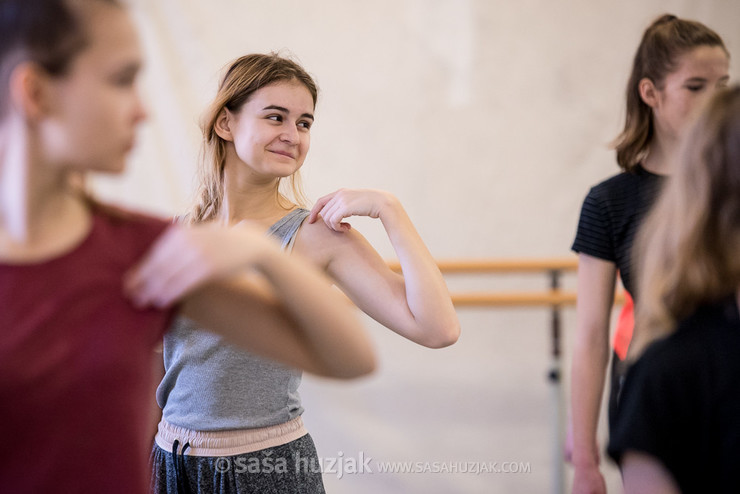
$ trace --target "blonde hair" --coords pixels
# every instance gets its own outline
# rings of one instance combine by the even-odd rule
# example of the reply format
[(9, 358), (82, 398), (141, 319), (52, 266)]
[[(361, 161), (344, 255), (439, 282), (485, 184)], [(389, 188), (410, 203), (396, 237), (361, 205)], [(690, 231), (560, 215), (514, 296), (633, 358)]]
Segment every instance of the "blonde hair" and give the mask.
[(640, 275), (638, 281), (639, 302), (636, 309), (635, 339), (629, 351), (634, 358), (652, 341), (674, 331), (677, 322), (688, 316), (702, 304), (719, 299), (734, 292), (740, 283), (740, 178), (740, 85), (715, 94), (685, 140), (678, 169), (639, 233), (635, 251)]
[(679, 57), (695, 48), (702, 46), (719, 46), (729, 55), (720, 36), (708, 27), (698, 22), (679, 18), (673, 15), (665, 14), (655, 20), (645, 31), (634, 58), (632, 70), (627, 86), (626, 95), (626, 111), (624, 129), (614, 142), (619, 166), (626, 171), (631, 172), (645, 156), (654, 137), (652, 109), (642, 100), (639, 90), (639, 82), (646, 77), (653, 82), (656, 87), (662, 87), (665, 77), (676, 69)]
[[(240, 57), (230, 64), (221, 81), (216, 96), (204, 114), (201, 123), (203, 143), (198, 171), (198, 184), (194, 203), (184, 220), (190, 224), (215, 219), (221, 211), (224, 194), (224, 170), (226, 151), (226, 143), (215, 131), (216, 120), (225, 109), (236, 113), (257, 90), (278, 82), (295, 80), (302, 84), (309, 90), (315, 107), (317, 101), (318, 89), (312, 77), (297, 63), (274, 53), (267, 54), (252, 54)], [(275, 192), (280, 206), (287, 208), (293, 203), (303, 206), (308, 202), (303, 191), (300, 173), (297, 171), (285, 180), (279, 179)]]

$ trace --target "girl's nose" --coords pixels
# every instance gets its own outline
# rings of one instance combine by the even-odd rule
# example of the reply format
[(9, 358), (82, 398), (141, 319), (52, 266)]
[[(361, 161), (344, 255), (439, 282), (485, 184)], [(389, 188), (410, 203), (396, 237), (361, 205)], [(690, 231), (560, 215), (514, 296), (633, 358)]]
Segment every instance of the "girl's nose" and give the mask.
[(298, 138), (298, 132), (296, 128), (292, 126), (286, 126), (282, 133), (281, 132), (280, 138), (283, 142), (287, 142), (292, 144), (297, 142)]

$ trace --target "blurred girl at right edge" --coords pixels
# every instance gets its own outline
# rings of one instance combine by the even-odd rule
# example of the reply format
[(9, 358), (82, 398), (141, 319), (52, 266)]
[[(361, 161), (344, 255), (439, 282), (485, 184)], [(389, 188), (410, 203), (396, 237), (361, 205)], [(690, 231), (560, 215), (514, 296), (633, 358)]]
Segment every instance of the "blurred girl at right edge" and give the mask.
[(736, 474), (740, 459), (740, 313), (740, 150), (740, 86), (716, 94), (688, 136), (674, 177), (640, 231), (636, 245), (636, 261), (640, 268), (639, 285), (641, 300), (637, 310), (635, 338), (629, 357), (640, 357), (628, 371), (609, 445), (609, 454), (620, 463), (626, 494), (649, 493), (678, 494), (740, 492), (740, 477)]

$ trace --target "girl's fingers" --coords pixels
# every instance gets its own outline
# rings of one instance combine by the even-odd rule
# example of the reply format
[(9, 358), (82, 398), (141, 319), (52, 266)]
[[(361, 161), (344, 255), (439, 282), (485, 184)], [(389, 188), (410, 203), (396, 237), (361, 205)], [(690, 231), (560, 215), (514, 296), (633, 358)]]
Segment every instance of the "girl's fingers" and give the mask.
[(135, 299), (140, 305), (162, 308), (170, 306), (210, 275), (212, 271), (207, 262), (203, 258), (191, 252), (182, 257), (178, 257), (177, 262), (170, 262), (155, 274), (142, 291), (136, 294)]
[(344, 217), (341, 205), (337, 201), (333, 201), (333, 202), (327, 205), (322, 213), (322, 217), (329, 228), (335, 231), (339, 231), (339, 225)]
[(320, 208), (318, 203), (312, 207), (312, 208), (309, 213), (309, 215), (307, 219), (308, 223), (311, 224), (315, 222), (318, 218), (321, 207)]
[[(176, 277), (180, 267), (171, 262), (166, 265), (161, 265), (153, 266), (146, 272), (140, 274), (139, 282), (128, 294), (134, 304), (138, 307), (156, 306), (159, 299), (162, 295), (165, 288), (170, 279)], [(182, 261), (182, 257), (177, 257), (178, 261)]]
[(183, 231), (163, 238), (155, 246), (141, 263), (126, 275), (124, 288), (125, 292), (137, 306), (146, 306), (162, 299), (169, 299), (169, 294), (166, 290), (166, 286), (172, 286), (172, 280), (177, 278), (183, 272), (197, 273), (208, 269), (208, 261), (200, 255), (198, 250), (187, 244), (188, 237)]
[[(375, 191), (367, 190), (340, 189), (330, 194), (326, 195), (319, 199), (313, 207), (308, 218), (309, 223), (314, 223), (321, 216), (329, 228), (335, 231), (345, 231), (351, 228), (349, 224), (342, 222), (343, 219), (354, 215), (367, 216), (374, 218), (379, 217), (378, 208), (378, 195)], [(337, 218), (337, 214), (341, 214), (341, 218)]]
[(266, 238), (261, 230), (245, 225), (228, 229), (206, 225), (184, 228), (163, 237), (150, 251), (139, 265), (126, 275), (124, 288), (125, 292), (137, 306), (154, 305), (158, 307), (167, 307), (197, 286), (211, 279), (225, 275), (248, 266), (251, 259), (266, 249), (280, 250), (275, 242)]
[(124, 275), (124, 289), (125, 293), (130, 294), (140, 292), (143, 286), (147, 284), (150, 279), (157, 276), (156, 271), (170, 255), (170, 244), (177, 233), (171, 227), (144, 255), (142, 259), (131, 269)]
[(322, 215), (330, 228), (335, 231), (340, 232), (345, 232), (351, 229), (351, 225), (343, 220), (352, 216), (358, 214), (353, 208), (353, 204), (348, 204), (346, 200), (337, 198), (333, 203), (330, 208), (327, 209), (326, 216)]
[(317, 220), (320, 213), (327, 203), (331, 201), (336, 192), (335, 193), (329, 194), (322, 197), (318, 200), (312, 208), (309, 215), (308, 220), (309, 223), (313, 223)]
[(207, 277), (208, 270), (198, 263), (194, 263), (189, 266), (183, 266), (183, 268), (175, 272), (158, 287), (157, 291), (153, 293), (149, 303), (155, 307), (162, 309), (169, 307), (175, 303), (192, 290)]

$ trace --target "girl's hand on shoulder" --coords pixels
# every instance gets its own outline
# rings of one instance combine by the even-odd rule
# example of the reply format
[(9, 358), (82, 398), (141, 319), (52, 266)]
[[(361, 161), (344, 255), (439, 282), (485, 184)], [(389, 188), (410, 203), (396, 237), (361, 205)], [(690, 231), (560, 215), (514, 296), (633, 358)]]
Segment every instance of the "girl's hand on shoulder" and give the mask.
[(380, 190), (368, 189), (340, 189), (332, 193), (321, 197), (313, 207), (308, 218), (309, 223), (315, 223), (320, 217), (331, 230), (341, 232), (350, 230), (351, 226), (342, 220), (352, 216), (364, 216), (374, 218), (380, 218), (383, 212), (397, 202), (396, 198), (388, 192)]
[(124, 281), (124, 291), (137, 307), (152, 306), (162, 308), (170, 306), (195, 288), (207, 282), (234, 274), (240, 270), (256, 266), (265, 255), (271, 252), (279, 252), (279, 247), (260, 230), (250, 225), (240, 224), (229, 229), (211, 224), (203, 224), (190, 227), (173, 225), (155, 242), (139, 263), (126, 274)]

